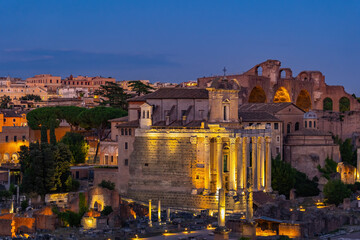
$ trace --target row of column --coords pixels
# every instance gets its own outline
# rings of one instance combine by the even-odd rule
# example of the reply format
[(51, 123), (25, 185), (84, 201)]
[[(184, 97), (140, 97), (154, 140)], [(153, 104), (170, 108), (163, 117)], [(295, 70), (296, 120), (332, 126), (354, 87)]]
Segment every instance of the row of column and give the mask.
[[(229, 191), (240, 191), (249, 188), (247, 185), (248, 181), (248, 176), (252, 176), (252, 184), (255, 191), (263, 190), (271, 192), (271, 145), (270, 147), (271, 137), (235, 137), (229, 139)], [(216, 179), (211, 179), (211, 173), (213, 169), (211, 169), (211, 147), (210, 138), (206, 137), (204, 139), (204, 151), (203, 151), (205, 163), (205, 181), (204, 183), (205, 193), (210, 193), (211, 182), (216, 180), (216, 190), (217, 190), (223, 187), (223, 162), (224, 156), (223, 151), (224, 151), (222, 138), (219, 136), (215, 138), (215, 144), (212, 145), (216, 148), (213, 158), (216, 174)], [(247, 172), (251, 169), (251, 174)]]

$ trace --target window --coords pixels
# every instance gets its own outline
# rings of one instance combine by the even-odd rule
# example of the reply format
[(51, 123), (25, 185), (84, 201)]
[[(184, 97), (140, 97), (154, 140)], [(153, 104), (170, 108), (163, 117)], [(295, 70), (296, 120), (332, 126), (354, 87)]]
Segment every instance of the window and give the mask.
[(305, 128), (307, 128), (307, 121), (305, 121)]
[(143, 165), (147, 167), (148, 165), (148, 163), (146, 163)]
[(124, 135), (124, 129), (121, 129), (121, 135)]
[(125, 142), (125, 149), (128, 149), (128, 142)]
[(316, 121), (314, 121), (314, 128), (316, 128)]
[(275, 130), (279, 129), (279, 123), (274, 123), (274, 128)]
[(14, 117), (13, 122), (16, 122), (16, 119)]
[(312, 128), (312, 121), (309, 121), (309, 128)]
[(79, 179), (79, 171), (76, 171), (76, 179)]
[(128, 135), (128, 129), (125, 129), (125, 135)]
[(6, 122), (6, 118), (4, 118), (4, 124)]
[(124, 165), (127, 166), (128, 166), (128, 159), (125, 159), (124, 161)]
[(280, 143), (280, 136), (276, 136), (276, 139), (277, 143)]
[(295, 131), (298, 131), (299, 129), (299, 122), (296, 122), (295, 125)]
[(17, 136), (14, 136), (14, 142), (17, 142)]
[(227, 119), (227, 106), (224, 106), (223, 113), (224, 115), (223, 118), (225, 122)]
[(290, 133), (291, 131), (291, 124), (289, 122), (287, 125), (287, 133)]
[(8, 142), (9, 138), (7, 135), (5, 138), (5, 142)]
[(129, 135), (132, 135), (132, 129), (129, 129)]
[(266, 123), (266, 128), (269, 129), (271, 128), (271, 123)]
[(150, 118), (149, 110), (147, 110), (147, 118)]
[(145, 109), (143, 112), (143, 117), (141, 118), (145, 118)]
[(276, 147), (276, 154), (278, 155), (280, 152), (280, 148), (278, 147)]
[(224, 155), (223, 162), (223, 170), (224, 172), (228, 172), (228, 155)]
[(111, 163), (115, 162), (113, 161), (114, 159), (113, 155), (112, 157), (111, 155)]
[(104, 162), (107, 166), (108, 162), (108, 155), (105, 155), (104, 158)]
[(26, 136), (24, 134), (22, 137), (22, 141), (25, 141), (26, 140)]

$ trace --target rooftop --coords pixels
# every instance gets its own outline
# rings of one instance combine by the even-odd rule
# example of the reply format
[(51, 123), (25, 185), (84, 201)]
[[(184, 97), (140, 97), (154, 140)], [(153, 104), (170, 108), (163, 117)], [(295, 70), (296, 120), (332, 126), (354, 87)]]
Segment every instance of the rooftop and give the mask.
[(161, 88), (156, 91), (142, 96), (131, 98), (127, 101), (145, 101), (148, 99), (208, 99), (208, 92), (206, 89), (194, 88)]

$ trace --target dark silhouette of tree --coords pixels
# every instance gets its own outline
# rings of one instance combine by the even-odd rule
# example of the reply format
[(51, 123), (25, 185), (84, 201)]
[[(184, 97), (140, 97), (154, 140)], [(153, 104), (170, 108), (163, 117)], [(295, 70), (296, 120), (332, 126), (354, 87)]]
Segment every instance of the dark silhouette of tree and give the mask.
[(11, 102), (11, 98), (9, 96), (3, 95), (5, 96), (1, 96), (0, 99), (0, 108), (3, 109), (8, 109), (9, 107), (9, 103)]
[(89, 147), (84, 138), (81, 134), (74, 132), (67, 132), (60, 142), (66, 144), (71, 152), (73, 157), (72, 163), (76, 164), (83, 163), (85, 162), (87, 154), (88, 154)]
[(109, 106), (116, 108), (120, 108), (126, 110), (127, 110), (127, 100), (129, 96), (119, 84), (111, 82), (106, 82), (105, 85), (101, 85), (99, 89), (94, 92), (95, 95), (100, 97), (99, 98), (100, 102), (99, 100), (100, 105)]
[(152, 89), (153, 91), (154, 89), (154, 88), (140, 81), (130, 81), (129, 83), (129, 87), (131, 87), (133, 92), (134, 90), (138, 96), (150, 93)]
[(34, 100), (36, 102), (42, 101), (41, 97), (38, 95), (30, 94), (28, 94), (20, 98), (20, 100), (31, 100), (29, 101)]

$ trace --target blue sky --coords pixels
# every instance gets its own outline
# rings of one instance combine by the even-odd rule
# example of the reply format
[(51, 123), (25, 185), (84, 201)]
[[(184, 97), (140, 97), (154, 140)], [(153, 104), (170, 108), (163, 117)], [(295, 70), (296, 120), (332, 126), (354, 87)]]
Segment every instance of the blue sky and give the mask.
[(267, 59), (276, 59), (282, 61), (282, 67), (291, 67), (295, 76), (302, 70), (321, 70), (326, 77), (326, 82), (331, 85), (344, 85), (348, 92), (360, 95), (360, 78), (358, 71), (360, 60), (360, 1), (257, 1), (236, 1), (186, 0), (170, 1), (134, 0), (128, 1), (56, 0), (36, 1), (0, 0), (0, 76), (29, 77), (35, 74), (48, 73), (64, 77), (73, 74), (112, 76), (120, 80), (148, 79), (153, 82), (158, 81), (180, 82), (220, 73), (225, 65), (229, 73), (240, 73)]

